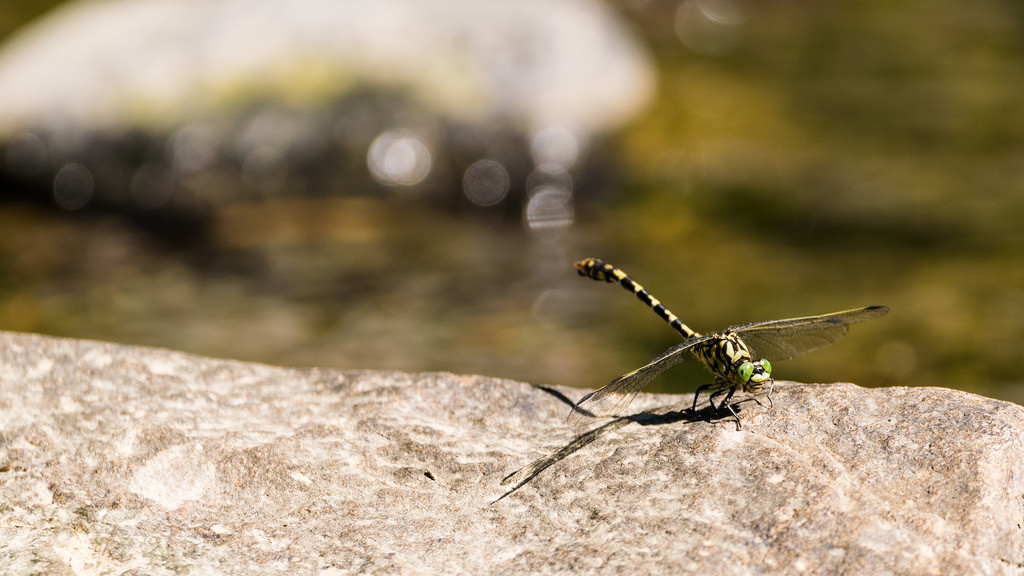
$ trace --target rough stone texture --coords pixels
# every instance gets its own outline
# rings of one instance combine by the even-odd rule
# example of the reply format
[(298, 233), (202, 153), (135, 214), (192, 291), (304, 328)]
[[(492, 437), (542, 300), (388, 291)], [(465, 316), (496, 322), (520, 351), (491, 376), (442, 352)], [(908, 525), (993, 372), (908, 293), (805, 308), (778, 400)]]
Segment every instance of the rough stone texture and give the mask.
[[(849, 384), (815, 385), (779, 383), (772, 407), (743, 403), (741, 432), (730, 420), (711, 421), (709, 412), (670, 411), (687, 397), (640, 395), (635, 409), (662, 408), (582, 433), (563, 426), (568, 407), (560, 393), (574, 399), (581, 393), (475, 376), (299, 370), (197, 357), (176, 352), (0, 332), (0, 574), (192, 574), (499, 573), (675, 573), (1024, 574), (1024, 407), (936, 387), (865, 389)], [(510, 473), (560, 449), (565, 459), (530, 467), (500, 484)]]

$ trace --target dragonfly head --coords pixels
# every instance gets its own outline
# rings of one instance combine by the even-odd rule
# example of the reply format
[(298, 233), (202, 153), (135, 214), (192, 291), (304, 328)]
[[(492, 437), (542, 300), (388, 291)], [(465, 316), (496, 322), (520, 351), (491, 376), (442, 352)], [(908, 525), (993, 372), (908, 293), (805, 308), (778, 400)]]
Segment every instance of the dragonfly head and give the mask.
[(754, 362), (747, 361), (742, 363), (737, 369), (737, 375), (743, 386), (745, 391), (755, 393), (760, 391), (766, 384), (770, 385), (773, 381), (771, 375), (771, 364), (765, 359), (761, 359), (760, 361)]

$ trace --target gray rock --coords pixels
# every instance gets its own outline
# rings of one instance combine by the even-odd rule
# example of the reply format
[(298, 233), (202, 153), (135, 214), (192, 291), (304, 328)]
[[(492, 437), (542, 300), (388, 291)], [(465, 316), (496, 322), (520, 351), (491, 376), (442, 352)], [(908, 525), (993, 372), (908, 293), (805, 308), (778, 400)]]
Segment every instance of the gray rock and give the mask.
[(810, 385), (779, 382), (773, 405), (741, 404), (742, 432), (729, 419), (713, 420), (709, 411), (676, 411), (689, 397), (640, 394), (633, 408), (649, 413), (613, 420), (583, 435), (562, 425), (577, 391), (471, 376), (288, 369), (198, 357), (168, 351), (0, 332), (0, 572), (7, 574), (68, 573), (108, 574), (413, 573), (858, 573), (1024, 574), (1024, 407), (936, 387), (865, 389), (850, 384)]

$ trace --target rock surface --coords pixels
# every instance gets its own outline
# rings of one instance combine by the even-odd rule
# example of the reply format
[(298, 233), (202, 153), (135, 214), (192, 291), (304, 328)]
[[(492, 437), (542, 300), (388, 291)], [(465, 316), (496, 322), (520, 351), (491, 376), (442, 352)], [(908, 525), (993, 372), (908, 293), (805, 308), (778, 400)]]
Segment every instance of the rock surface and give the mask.
[(865, 389), (849, 384), (817, 385), (779, 383), (772, 407), (744, 403), (741, 432), (728, 420), (711, 421), (708, 410), (674, 412), (687, 397), (641, 394), (633, 406), (648, 413), (612, 421), (583, 434), (564, 427), (567, 403), (581, 392), (471, 376), (288, 369), (198, 357), (169, 351), (0, 332), (0, 574), (152, 574), (543, 573), (807, 573), (1024, 574), (1024, 407), (960, 392), (934, 388)]

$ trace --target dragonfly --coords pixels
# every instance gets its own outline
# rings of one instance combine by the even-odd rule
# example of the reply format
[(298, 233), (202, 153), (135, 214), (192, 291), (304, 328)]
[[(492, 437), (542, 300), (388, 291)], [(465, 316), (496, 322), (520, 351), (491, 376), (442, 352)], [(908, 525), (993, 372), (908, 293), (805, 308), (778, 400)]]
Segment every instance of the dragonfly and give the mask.
[[(650, 308), (685, 339), (682, 343), (672, 347), (643, 366), (617, 378), (607, 385), (582, 397), (573, 407), (568, 417), (568, 424), (576, 426), (619, 415), (627, 408), (637, 394), (656, 377), (668, 369), (684, 361), (689, 353), (703, 363), (714, 375), (714, 382), (697, 387), (691, 410), (695, 411), (701, 393), (708, 391), (711, 408), (719, 412), (726, 408), (735, 420), (738, 431), (742, 425), (731, 401), (738, 390), (755, 395), (763, 392), (769, 401), (774, 388), (771, 365), (768, 359), (783, 360), (798, 356), (839, 341), (848, 333), (851, 324), (878, 318), (890, 312), (888, 307), (878, 305), (821, 315), (750, 323), (731, 326), (720, 332), (701, 335), (685, 325), (657, 299), (619, 268), (595, 258), (587, 258), (574, 263), (579, 274), (598, 281), (617, 282)], [(715, 402), (719, 397), (721, 401), (716, 408)]]

